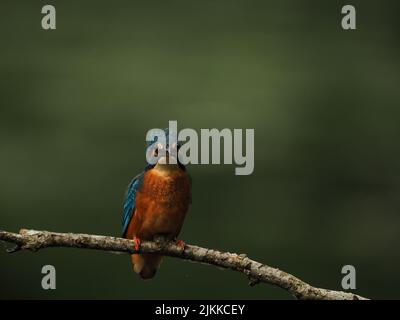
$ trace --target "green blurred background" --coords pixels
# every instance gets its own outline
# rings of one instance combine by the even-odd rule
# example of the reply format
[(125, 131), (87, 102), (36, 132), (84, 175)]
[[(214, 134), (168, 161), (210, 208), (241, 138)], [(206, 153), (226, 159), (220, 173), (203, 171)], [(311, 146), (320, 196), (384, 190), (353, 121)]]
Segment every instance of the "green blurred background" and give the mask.
[[(350, 1), (357, 8), (357, 31), (344, 31), (341, 27), (343, 1), (67, 1), (2, 1), (0, 5), (0, 172), (0, 229), (15, 231), (26, 228), (111, 235), (120, 235), (123, 196), (127, 183), (145, 166), (144, 139), (148, 129), (168, 126), (168, 120), (178, 120), (178, 128), (255, 128), (255, 172), (249, 176), (234, 176), (234, 166), (218, 165), (189, 166), (193, 181), (193, 204), (180, 237), (186, 242), (238, 253), (246, 252), (250, 257), (288, 271), (317, 286), (341, 290), (341, 266), (352, 263), (357, 269), (357, 293), (373, 298), (398, 298), (400, 281), (400, 214), (400, 124), (399, 62), (400, 5), (394, 1)], [(241, 274), (167, 257), (154, 281), (143, 282), (133, 271), (128, 256), (73, 249), (49, 249), (38, 253), (22, 252), (9, 255), (0, 249), (0, 298), (246, 298), (269, 299), (292, 298), (284, 290), (267, 285), (249, 287)], [(41, 29), (41, 6), (50, 3), (56, 6), (57, 30), (48, 32)], [(48, 292), (41, 289), (41, 266), (53, 264), (57, 271), (57, 290)]]

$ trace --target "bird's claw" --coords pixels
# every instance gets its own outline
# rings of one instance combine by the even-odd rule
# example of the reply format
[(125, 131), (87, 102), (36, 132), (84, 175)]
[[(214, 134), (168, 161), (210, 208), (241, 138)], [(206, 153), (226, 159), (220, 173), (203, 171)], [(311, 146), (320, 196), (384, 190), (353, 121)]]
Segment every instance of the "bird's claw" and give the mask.
[(135, 244), (134, 247), (135, 251), (139, 251), (140, 250), (141, 242), (140, 238), (135, 237), (133, 240)]
[(182, 240), (178, 240), (177, 242), (176, 240), (176, 245), (179, 247), (183, 250), (185, 249), (186, 245), (186, 243)]

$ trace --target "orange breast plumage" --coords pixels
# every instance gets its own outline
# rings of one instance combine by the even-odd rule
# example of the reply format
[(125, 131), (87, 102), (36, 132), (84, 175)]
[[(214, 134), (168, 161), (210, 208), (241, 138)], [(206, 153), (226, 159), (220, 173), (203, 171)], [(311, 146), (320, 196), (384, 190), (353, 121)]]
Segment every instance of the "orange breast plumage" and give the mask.
[(178, 168), (173, 170), (162, 170), (154, 168), (145, 173), (142, 186), (138, 192), (136, 198), (136, 208), (132, 220), (128, 229), (128, 237), (135, 236), (142, 239), (152, 240), (155, 235), (163, 235), (171, 239), (176, 238), (180, 231), (191, 200), (191, 193), (190, 178), (187, 172)]
[[(191, 201), (191, 187), (190, 178), (186, 171), (176, 167), (161, 167), (156, 167), (145, 172), (142, 184), (136, 195), (136, 200), (134, 212), (132, 218), (129, 223), (126, 238), (135, 239), (153, 240), (155, 235), (161, 235), (170, 239), (175, 239), (180, 232)], [(161, 256), (153, 254), (132, 254), (132, 260), (135, 272), (139, 274), (143, 279), (151, 279), (155, 274), (162, 260)]]

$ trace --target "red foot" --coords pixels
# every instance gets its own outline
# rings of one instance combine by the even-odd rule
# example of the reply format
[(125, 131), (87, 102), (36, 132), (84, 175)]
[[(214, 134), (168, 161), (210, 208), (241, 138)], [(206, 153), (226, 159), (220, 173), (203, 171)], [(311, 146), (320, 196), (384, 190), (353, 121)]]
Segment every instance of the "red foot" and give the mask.
[(134, 237), (133, 242), (134, 240), (135, 244), (134, 248), (136, 251), (140, 250), (141, 242), (140, 238)]
[(184, 250), (186, 245), (186, 243), (182, 240), (178, 240), (176, 243), (177, 246)]

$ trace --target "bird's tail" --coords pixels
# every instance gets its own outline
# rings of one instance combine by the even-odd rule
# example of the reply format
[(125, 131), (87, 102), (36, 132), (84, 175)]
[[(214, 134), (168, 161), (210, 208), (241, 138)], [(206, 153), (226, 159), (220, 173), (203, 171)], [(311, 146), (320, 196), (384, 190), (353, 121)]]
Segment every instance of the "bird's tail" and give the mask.
[(132, 262), (134, 266), (134, 271), (139, 274), (142, 279), (150, 279), (154, 277), (156, 273), (158, 268), (162, 261), (163, 256), (152, 254), (135, 254), (131, 255)]

